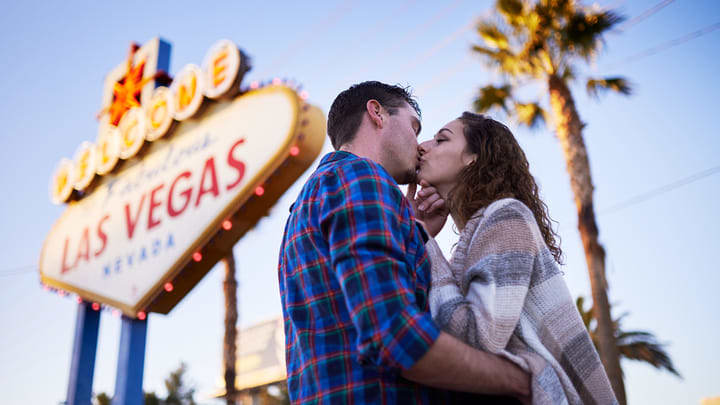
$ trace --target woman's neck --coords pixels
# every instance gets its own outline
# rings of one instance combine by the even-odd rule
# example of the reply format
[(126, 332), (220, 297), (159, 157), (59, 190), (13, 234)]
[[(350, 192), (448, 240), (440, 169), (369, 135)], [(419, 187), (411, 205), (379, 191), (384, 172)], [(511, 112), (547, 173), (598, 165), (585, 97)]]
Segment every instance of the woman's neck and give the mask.
[(447, 202), (449, 197), (450, 193), (454, 186), (454, 184), (441, 184), (439, 185), (433, 185), (436, 189), (439, 195)]
[(457, 214), (451, 212), (451, 217), (458, 231), (461, 232), (464, 228), (465, 224), (463, 223), (462, 222), (457, 215)]

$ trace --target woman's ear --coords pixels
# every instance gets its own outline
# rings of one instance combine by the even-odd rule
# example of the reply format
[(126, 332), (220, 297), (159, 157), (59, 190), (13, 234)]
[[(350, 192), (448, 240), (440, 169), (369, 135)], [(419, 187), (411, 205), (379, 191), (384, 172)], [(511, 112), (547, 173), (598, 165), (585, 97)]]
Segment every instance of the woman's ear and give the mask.
[(462, 156), (462, 160), (465, 167), (469, 166), (475, 163), (477, 159), (477, 154), (473, 153), (469, 153), (463, 152)]

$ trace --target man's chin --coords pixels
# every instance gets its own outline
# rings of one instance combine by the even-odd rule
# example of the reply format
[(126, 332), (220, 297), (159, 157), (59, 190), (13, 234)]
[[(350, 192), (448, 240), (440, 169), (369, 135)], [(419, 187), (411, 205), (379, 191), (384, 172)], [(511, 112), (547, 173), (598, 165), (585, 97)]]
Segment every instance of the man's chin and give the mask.
[(417, 184), (418, 180), (417, 176), (417, 172), (415, 169), (411, 169), (404, 173), (404, 175), (398, 179), (397, 180), (398, 184), (402, 185), (413, 184)]

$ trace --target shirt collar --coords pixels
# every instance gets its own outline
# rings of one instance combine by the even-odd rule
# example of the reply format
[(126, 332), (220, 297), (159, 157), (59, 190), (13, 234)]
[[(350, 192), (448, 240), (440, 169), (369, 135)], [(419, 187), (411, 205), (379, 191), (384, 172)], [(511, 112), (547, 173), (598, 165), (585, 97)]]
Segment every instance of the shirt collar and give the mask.
[(332, 162), (349, 158), (357, 158), (357, 156), (349, 152), (345, 151), (335, 151), (327, 154), (321, 159), (319, 166), (323, 166), (324, 165)]

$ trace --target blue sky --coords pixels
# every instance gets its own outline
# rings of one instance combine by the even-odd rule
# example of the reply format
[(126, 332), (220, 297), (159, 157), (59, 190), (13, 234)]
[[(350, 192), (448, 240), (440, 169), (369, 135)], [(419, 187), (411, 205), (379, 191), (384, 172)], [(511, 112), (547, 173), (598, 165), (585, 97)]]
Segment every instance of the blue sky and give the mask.
[[(499, 80), (468, 52), (477, 38), (468, 24), (492, 5), (491, 1), (365, 1), (331, 2), (47, 2), (10, 2), (0, 16), (0, 86), (1, 186), (6, 194), (0, 201), (0, 242), (4, 259), (0, 268), (0, 381), (4, 404), (55, 403), (65, 399), (77, 303), (40, 289), (37, 272), (27, 267), (37, 263), (42, 242), (63, 208), (50, 204), (47, 191), (50, 176), (59, 159), (71, 156), (82, 141), (95, 139), (104, 76), (124, 59), (130, 41), (143, 43), (158, 35), (172, 43), (170, 74), (175, 74), (187, 63), (201, 63), (208, 48), (219, 39), (230, 38), (252, 57), (254, 66), (245, 81), (288, 77), (303, 83), (312, 103), (327, 111), (335, 95), (354, 82), (371, 79), (414, 86), (423, 110), (423, 140), (470, 106), (473, 89)], [(720, 29), (644, 57), (631, 57), (720, 22), (720, 4), (712, 0), (677, 0), (622, 32), (608, 34), (606, 47), (594, 65), (583, 68), (580, 76), (624, 74), (634, 84), (635, 94), (628, 98), (610, 95), (598, 102), (587, 97), (580, 82), (573, 87), (590, 156), (601, 239), (606, 248), (610, 300), (616, 304), (615, 313), (630, 312), (624, 320), (625, 329), (651, 330), (664, 342), (683, 377), (683, 381), (642, 364), (623, 362), (630, 403), (698, 404), (701, 397), (719, 396), (720, 309), (720, 273), (717, 265), (720, 175), (711, 175), (633, 205), (614, 210), (608, 209), (633, 197), (719, 165), (720, 139), (716, 125), (720, 87)], [(220, 381), (223, 304), (221, 266), (217, 266), (169, 315), (150, 315), (144, 388), (164, 393), (163, 378), (182, 360), (189, 364), (189, 377), (201, 394), (212, 392)], [(509, 122), (525, 151), (553, 218), (558, 221), (567, 263), (564, 270), (571, 293), (589, 295), (587, 272), (577, 229), (576, 213), (560, 148), (550, 129), (529, 131)], [(240, 325), (248, 326), (281, 313), (277, 289), (276, 256), (287, 211), (299, 188), (293, 186), (268, 216), (235, 247), (240, 285)], [(103, 312), (93, 390), (113, 392), (119, 339), (119, 319)], [(632, 19), (659, 4), (660, 0), (604, 0), (598, 4), (614, 6)], [(456, 237), (449, 224), (438, 238), (447, 251)], [(543, 97), (543, 87), (528, 87), (520, 94), (525, 97)]]

